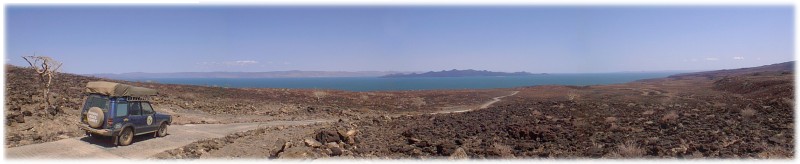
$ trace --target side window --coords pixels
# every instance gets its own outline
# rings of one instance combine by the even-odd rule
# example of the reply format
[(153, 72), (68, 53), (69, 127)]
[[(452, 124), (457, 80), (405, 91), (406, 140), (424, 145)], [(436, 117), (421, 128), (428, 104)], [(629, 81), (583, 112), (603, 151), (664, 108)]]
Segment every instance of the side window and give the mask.
[(141, 102), (142, 112), (142, 113), (146, 115), (153, 114), (154, 112), (151, 106), (148, 102)]
[(130, 114), (133, 115), (141, 115), (141, 111), (140, 102), (129, 102), (129, 106)]
[(128, 103), (124, 102), (121, 102), (116, 104), (116, 112), (115, 116), (117, 117), (121, 117), (129, 115), (128, 114)]

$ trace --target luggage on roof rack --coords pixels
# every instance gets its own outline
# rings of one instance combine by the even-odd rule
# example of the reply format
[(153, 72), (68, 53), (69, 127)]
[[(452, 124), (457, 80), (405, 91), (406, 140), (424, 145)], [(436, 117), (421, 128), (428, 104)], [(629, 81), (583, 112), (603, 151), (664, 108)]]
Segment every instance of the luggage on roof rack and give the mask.
[(127, 97), (146, 98), (150, 96), (156, 96), (158, 93), (158, 91), (153, 89), (148, 88), (131, 86), (131, 85), (102, 81), (94, 81), (92, 82), (88, 82), (86, 88), (86, 92), (99, 94), (106, 95), (112, 97)]

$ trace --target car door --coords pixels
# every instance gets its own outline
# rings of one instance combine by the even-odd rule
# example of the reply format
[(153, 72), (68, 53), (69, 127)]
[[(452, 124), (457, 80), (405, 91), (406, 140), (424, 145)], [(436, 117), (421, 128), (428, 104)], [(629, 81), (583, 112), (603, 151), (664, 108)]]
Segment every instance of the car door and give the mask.
[[(121, 101), (115, 103), (114, 122), (117, 124), (115, 125), (120, 125), (120, 123), (124, 124), (130, 121), (129, 116), (129, 112), (128, 108), (129, 106), (127, 102)], [(117, 129), (115, 128), (121, 128), (118, 126), (113, 128)], [(111, 126), (113, 125), (109, 125), (107, 126)]]
[(128, 102), (129, 106), (128, 105), (129, 115), (129, 121), (133, 124), (135, 129), (135, 133), (139, 134), (144, 132), (148, 132), (146, 125), (146, 116), (142, 115), (141, 103), (139, 102)]
[(157, 130), (158, 126), (159, 126), (155, 119), (156, 119), (154, 115), (156, 113), (155, 112), (149, 102), (141, 102), (142, 114), (145, 119), (146, 127), (147, 131), (153, 131)]

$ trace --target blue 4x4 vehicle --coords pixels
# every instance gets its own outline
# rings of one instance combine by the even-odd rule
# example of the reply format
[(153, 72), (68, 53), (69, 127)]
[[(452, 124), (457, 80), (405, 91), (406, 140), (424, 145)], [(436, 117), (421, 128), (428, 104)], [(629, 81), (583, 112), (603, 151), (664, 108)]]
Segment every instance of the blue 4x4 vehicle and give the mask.
[(117, 83), (98, 81), (88, 83), (86, 88), (87, 96), (81, 114), (81, 123), (79, 127), (86, 132), (88, 136), (97, 137), (111, 137), (115, 145), (120, 145), (124, 146), (132, 143), (133, 136), (138, 135), (152, 133), (157, 137), (164, 137), (167, 133), (167, 126), (171, 124), (172, 119), (170, 115), (157, 113), (152, 107), (148, 99), (158, 94), (156, 90)]

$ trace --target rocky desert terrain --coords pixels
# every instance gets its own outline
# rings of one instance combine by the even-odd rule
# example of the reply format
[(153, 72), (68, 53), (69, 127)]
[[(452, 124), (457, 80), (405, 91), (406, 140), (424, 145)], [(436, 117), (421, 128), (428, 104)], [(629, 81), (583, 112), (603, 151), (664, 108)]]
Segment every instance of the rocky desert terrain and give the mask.
[[(657, 79), (649, 79), (621, 84), (585, 86), (538, 86), (502, 89), (375, 92), (354, 92), (331, 90), (271, 89), (242, 89), (116, 81), (160, 90), (163, 96), (155, 100), (157, 110), (175, 115), (178, 124), (253, 122), (276, 120), (296, 120), (324, 118), (338, 120), (331, 123), (297, 126), (266, 127), (203, 140), (152, 156), (161, 159), (228, 158), (317, 158), (418, 159), (509, 158), (771, 158), (785, 159), (794, 157), (794, 61), (759, 67), (683, 74)], [(85, 82), (102, 79), (66, 74), (60, 75), (54, 98), (59, 100), (59, 109), (44, 110), (33, 83), (33, 76), (29, 69), (6, 66), (6, 146), (10, 147), (56, 140), (60, 138), (83, 135), (75, 126)], [(454, 107), (474, 111), (443, 113), (438, 111), (453, 111)], [(485, 108), (480, 106), (502, 97)]]
[(66, 138), (83, 136), (85, 134), (77, 128), (79, 114), (83, 101), (86, 82), (103, 80), (157, 89), (160, 96), (154, 98), (153, 105), (157, 111), (173, 115), (175, 124), (236, 123), (281, 120), (335, 119), (344, 118), (357, 120), (366, 117), (378, 117), (390, 114), (409, 114), (434, 112), (446, 108), (476, 106), (493, 97), (508, 93), (501, 90), (467, 90), (421, 91), (365, 92), (353, 92), (334, 90), (292, 89), (267, 88), (247, 89), (134, 82), (83, 76), (71, 74), (59, 74), (53, 81), (51, 100), (57, 108), (46, 108), (37, 76), (32, 69), (6, 65), (6, 94), (5, 105), (6, 147), (13, 147), (37, 143), (48, 142)]
[(538, 86), (511, 89), (521, 92), (497, 103), (488, 108), (464, 113), (404, 115), (349, 121), (341, 121), (327, 127), (293, 127), (304, 130), (305, 134), (293, 134), (287, 139), (275, 143), (263, 142), (274, 151), (256, 155), (243, 153), (249, 151), (225, 151), (232, 148), (243, 150), (264, 149), (237, 143), (252, 143), (264, 140), (275, 134), (256, 131), (239, 135), (199, 142), (186, 147), (158, 154), (157, 158), (203, 158), (236, 157), (263, 158), (375, 158), (379, 159), (428, 158), (605, 158), (793, 158), (794, 140), (793, 108), (794, 104), (793, 63), (783, 63), (774, 65), (740, 70), (677, 75), (666, 78), (644, 80), (623, 84), (592, 86)]

